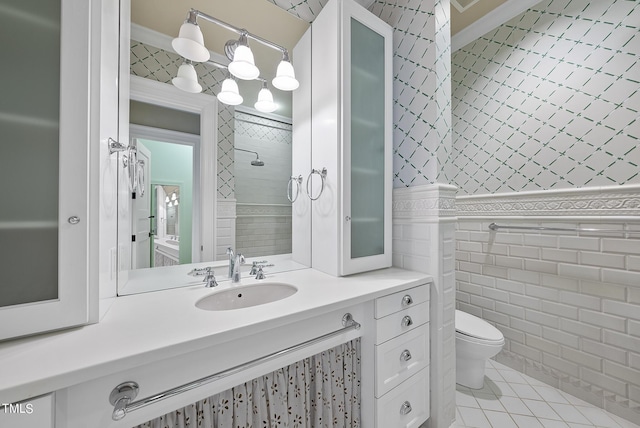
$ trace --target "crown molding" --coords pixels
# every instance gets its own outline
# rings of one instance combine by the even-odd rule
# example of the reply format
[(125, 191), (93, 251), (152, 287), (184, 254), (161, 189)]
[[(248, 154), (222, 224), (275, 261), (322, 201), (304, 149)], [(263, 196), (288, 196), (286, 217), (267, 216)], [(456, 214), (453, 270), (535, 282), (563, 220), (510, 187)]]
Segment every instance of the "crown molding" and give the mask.
[(477, 39), (483, 35), (491, 31), (516, 16), (539, 3), (542, 0), (508, 0), (500, 6), (463, 29), (451, 37), (451, 49), (452, 53)]

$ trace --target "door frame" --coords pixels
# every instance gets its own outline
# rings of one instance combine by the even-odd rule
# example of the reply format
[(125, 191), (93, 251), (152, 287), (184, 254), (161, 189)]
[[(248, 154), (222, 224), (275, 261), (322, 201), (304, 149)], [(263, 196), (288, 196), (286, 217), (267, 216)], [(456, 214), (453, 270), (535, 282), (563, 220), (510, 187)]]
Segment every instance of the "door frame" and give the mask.
[(198, 198), (194, 197), (193, 212), (199, 214), (199, 220), (194, 219), (194, 236), (200, 236), (199, 246), (192, 251), (192, 262), (207, 261), (215, 260), (217, 217), (217, 156), (218, 100), (213, 96), (201, 93), (197, 94), (187, 93), (178, 89), (171, 85), (132, 75), (130, 79), (130, 99), (133, 100), (200, 115), (200, 150), (194, 150), (194, 160), (199, 154), (199, 161), (194, 163), (194, 195), (198, 194)]

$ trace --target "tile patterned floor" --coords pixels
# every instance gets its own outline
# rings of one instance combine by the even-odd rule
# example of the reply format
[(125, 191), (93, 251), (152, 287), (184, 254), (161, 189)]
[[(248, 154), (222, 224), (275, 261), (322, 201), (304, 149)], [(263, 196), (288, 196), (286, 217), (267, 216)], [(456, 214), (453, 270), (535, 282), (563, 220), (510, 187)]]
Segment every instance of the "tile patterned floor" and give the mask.
[(472, 427), (477, 428), (630, 428), (640, 428), (639, 426), (514, 370), (490, 359), (485, 372), (485, 387), (479, 391), (457, 385), (456, 398), (457, 402), (456, 421), (450, 428)]

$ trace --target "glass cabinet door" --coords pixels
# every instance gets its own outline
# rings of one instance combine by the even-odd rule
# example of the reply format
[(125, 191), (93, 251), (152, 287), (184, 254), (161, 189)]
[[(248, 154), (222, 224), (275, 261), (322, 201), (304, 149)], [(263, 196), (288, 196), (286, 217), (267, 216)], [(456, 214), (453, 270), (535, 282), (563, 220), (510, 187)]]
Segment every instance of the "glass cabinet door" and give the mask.
[(3, 186), (0, 208), (0, 307), (15, 305), (58, 298), (57, 280), (58, 270), (58, 204), (59, 148), (60, 36), (60, 2), (42, 0), (37, 2), (10, 1), (0, 8), (0, 27), (13, 37), (0, 45), (3, 58), (13, 58), (1, 68), (0, 120), (2, 131), (2, 155), (0, 159), (0, 175)]
[[(4, 35), (9, 35), (0, 46), (0, 52), (6, 60), (0, 71), (0, 122), (1, 136), (0, 175), (2, 186), (0, 202), (0, 341), (7, 338), (87, 322), (87, 244), (88, 216), (87, 212), (88, 94), (88, 36), (89, 7), (86, 1), (7, 0), (0, 7), (0, 27)], [(70, 24), (63, 28), (61, 18), (67, 14)]]
[(384, 185), (385, 165), (384, 158), (385, 137), (384, 105), (385, 98), (384, 71), (384, 38), (380, 35), (355, 19), (351, 17), (351, 44), (356, 48), (351, 49), (351, 127), (350, 144), (351, 154), (350, 165), (351, 187), (351, 258), (356, 258), (384, 254)]
[(348, 48), (345, 52), (345, 92), (343, 96), (345, 108), (344, 162), (346, 168), (344, 172), (345, 186), (345, 240), (343, 270), (344, 274), (390, 266), (390, 233), (391, 151), (391, 113), (390, 28), (368, 12), (359, 14), (356, 6), (348, 7), (349, 3), (345, 2), (345, 12), (354, 11), (344, 22)]

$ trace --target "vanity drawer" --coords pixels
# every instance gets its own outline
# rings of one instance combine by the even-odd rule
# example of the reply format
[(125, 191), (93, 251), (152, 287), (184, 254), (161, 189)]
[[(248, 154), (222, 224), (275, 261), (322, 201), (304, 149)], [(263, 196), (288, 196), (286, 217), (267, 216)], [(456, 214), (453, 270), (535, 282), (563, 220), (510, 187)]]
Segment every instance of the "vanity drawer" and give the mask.
[(381, 398), (377, 400), (376, 413), (376, 428), (417, 428), (430, 417), (429, 404), (429, 371), (427, 367), (398, 386)]
[(399, 335), (415, 329), (429, 321), (429, 302), (424, 302), (412, 305), (406, 309), (392, 314), (376, 321), (376, 344), (380, 344)]
[(386, 296), (379, 298), (375, 300), (375, 318), (378, 319), (426, 301), (429, 299), (429, 285), (423, 285), (402, 291)]
[(376, 380), (375, 393), (376, 397), (380, 397), (410, 377), (429, 365), (429, 337), (428, 324), (425, 324), (415, 329), (399, 336), (375, 347), (376, 369)]

